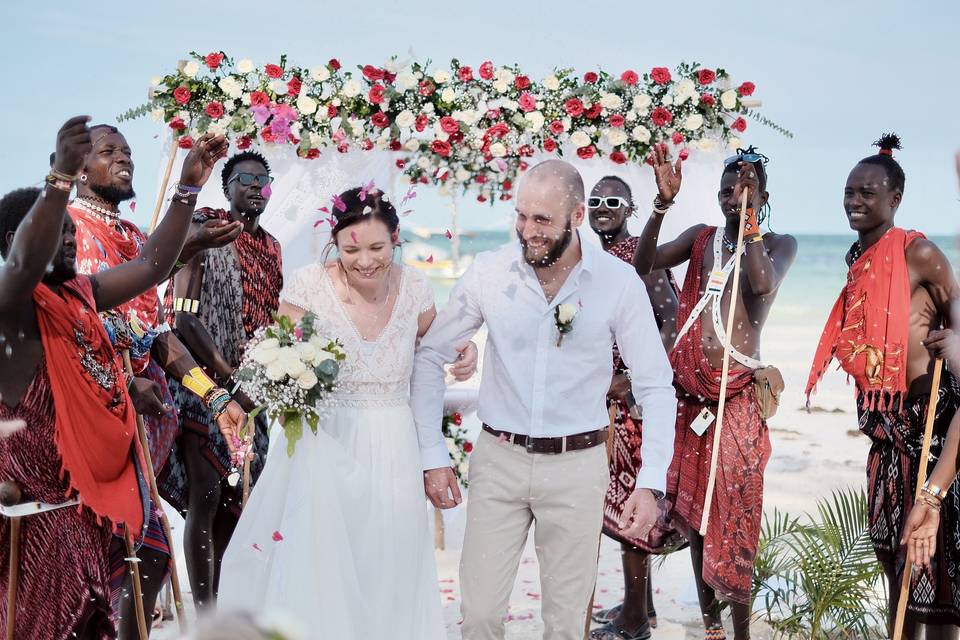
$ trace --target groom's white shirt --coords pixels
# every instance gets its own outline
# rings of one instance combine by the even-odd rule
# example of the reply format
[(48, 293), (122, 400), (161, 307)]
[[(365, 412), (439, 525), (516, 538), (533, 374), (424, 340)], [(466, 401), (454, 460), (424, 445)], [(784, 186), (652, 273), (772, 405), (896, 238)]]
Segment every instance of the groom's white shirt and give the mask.
[[(578, 234), (573, 241), (581, 243), (582, 257), (553, 301), (548, 303), (533, 268), (524, 261), (517, 241), (499, 250), (480, 254), (451, 292), (448, 304), (438, 315), (418, 347), (411, 384), (412, 406), (417, 428), (424, 470), (450, 466), (449, 452), (441, 431), (445, 385), (443, 365), (456, 359), (456, 347), (469, 339), (486, 322), (488, 331), (479, 396), (478, 418), (495, 429), (538, 437), (566, 436), (607, 427), (609, 419), (605, 402), (613, 371), (611, 350), (615, 341), (632, 376), (633, 394), (643, 413), (642, 465), (636, 487), (665, 491), (666, 472), (673, 455), (676, 403), (672, 370), (664, 350), (646, 289), (632, 267), (589, 243), (581, 241)], [(554, 308), (561, 304), (574, 304), (580, 309), (559, 348)]]

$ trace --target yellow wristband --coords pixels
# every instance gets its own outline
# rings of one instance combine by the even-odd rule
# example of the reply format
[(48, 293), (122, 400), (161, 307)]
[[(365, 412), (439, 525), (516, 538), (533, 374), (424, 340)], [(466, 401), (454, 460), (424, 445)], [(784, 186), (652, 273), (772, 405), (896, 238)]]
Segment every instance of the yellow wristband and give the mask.
[(198, 397), (202, 399), (206, 398), (208, 393), (217, 386), (201, 368), (195, 367), (188, 372), (181, 380), (181, 384)]

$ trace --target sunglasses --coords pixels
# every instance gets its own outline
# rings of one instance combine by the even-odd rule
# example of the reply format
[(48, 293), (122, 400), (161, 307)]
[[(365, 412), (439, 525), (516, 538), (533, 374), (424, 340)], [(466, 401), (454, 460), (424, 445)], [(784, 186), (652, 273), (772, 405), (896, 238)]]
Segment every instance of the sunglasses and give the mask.
[(600, 197), (590, 196), (587, 201), (588, 208), (598, 208), (602, 206), (605, 206), (610, 209), (616, 209), (622, 207), (629, 207), (630, 205), (628, 201), (624, 198), (615, 196), (605, 197)]
[(762, 154), (757, 152), (751, 147), (746, 150), (737, 148), (736, 154), (725, 159), (724, 164), (725, 167), (735, 163), (742, 162), (753, 164), (760, 162), (761, 164), (765, 165), (769, 162), (769, 158)]
[(248, 187), (254, 184), (261, 188), (265, 187), (273, 181), (273, 177), (268, 175), (259, 174), (259, 175), (243, 172), (234, 175), (228, 182), (228, 184), (237, 180), (243, 187)]

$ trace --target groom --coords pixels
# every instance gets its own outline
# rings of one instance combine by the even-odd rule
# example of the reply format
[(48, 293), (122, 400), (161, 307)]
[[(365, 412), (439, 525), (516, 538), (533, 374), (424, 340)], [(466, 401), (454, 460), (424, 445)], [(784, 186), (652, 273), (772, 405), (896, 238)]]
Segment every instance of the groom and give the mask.
[(567, 162), (551, 159), (532, 168), (519, 186), (516, 211), (518, 245), (479, 255), (451, 293), (449, 304), (440, 312), (418, 349), (411, 390), (422, 455), (426, 494), (437, 508), (451, 508), (461, 499), (441, 429), (444, 386), (443, 364), (456, 359), (456, 348), (486, 323), (489, 335), (477, 414), (485, 424), (470, 463), (470, 496), (461, 568), (463, 639), (469, 640), (503, 639), (504, 617), (529, 528), (535, 522), (535, 542), (541, 570), (544, 639), (582, 640), (589, 599), (596, 581), (597, 552), (608, 473), (604, 447), (609, 421), (605, 399), (612, 374), (611, 350), (615, 341), (632, 375), (632, 391), (644, 414), (643, 462), (634, 491), (625, 504), (621, 526), (626, 537), (647, 538), (654, 523), (672, 453), (676, 404), (670, 369), (644, 286), (631, 267), (581, 239), (578, 229), (584, 218), (584, 187), (580, 174)]

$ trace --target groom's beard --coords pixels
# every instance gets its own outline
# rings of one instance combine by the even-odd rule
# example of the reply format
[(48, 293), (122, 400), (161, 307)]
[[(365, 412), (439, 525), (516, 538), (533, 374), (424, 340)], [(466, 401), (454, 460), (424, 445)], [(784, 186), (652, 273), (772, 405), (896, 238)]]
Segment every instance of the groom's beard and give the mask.
[(570, 244), (572, 240), (572, 221), (568, 219), (566, 226), (560, 237), (554, 240), (547, 239), (548, 247), (546, 254), (539, 258), (533, 249), (528, 246), (527, 242), (520, 235), (520, 243), (522, 247), (524, 260), (532, 267), (548, 267), (557, 262)]

